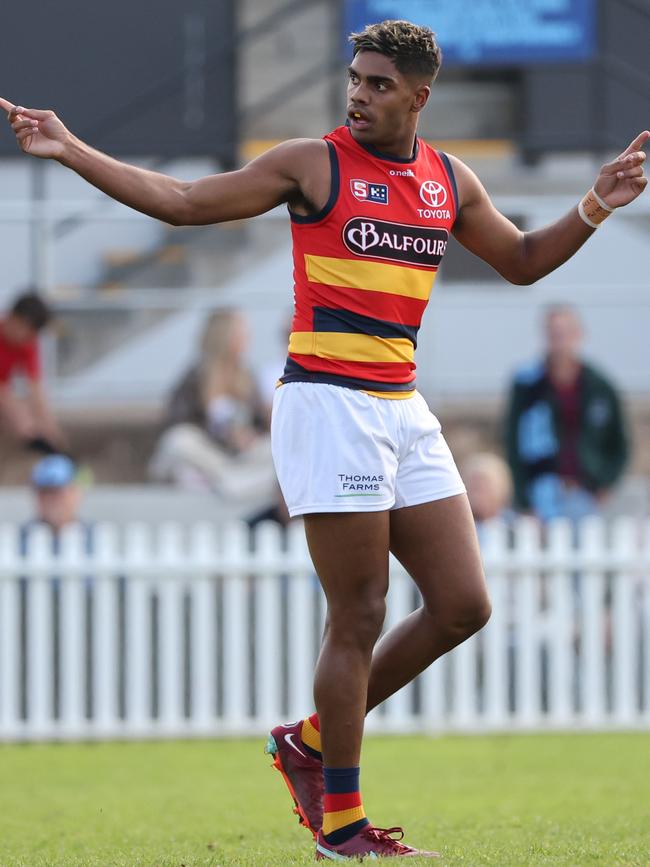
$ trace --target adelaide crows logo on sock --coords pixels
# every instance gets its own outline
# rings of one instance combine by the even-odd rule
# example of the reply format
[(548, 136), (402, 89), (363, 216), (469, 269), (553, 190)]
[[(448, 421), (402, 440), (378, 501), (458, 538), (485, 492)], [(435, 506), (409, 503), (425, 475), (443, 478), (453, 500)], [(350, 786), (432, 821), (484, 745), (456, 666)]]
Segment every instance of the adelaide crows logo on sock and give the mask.
[(351, 179), (350, 184), (353, 195), (360, 201), (367, 201), (379, 204), (388, 205), (388, 187), (386, 184), (374, 183), (359, 179)]

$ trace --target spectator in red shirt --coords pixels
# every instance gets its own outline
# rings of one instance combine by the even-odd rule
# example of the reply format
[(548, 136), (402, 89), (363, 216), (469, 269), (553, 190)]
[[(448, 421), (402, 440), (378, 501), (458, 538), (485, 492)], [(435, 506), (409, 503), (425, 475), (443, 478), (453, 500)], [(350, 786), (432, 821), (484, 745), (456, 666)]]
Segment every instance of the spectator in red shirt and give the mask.
[[(60, 451), (65, 444), (63, 435), (50, 409), (41, 380), (41, 371), (38, 334), (52, 319), (51, 311), (37, 294), (29, 293), (18, 297), (6, 315), (0, 319), (0, 424), (9, 430), (29, 448), (45, 454)], [(22, 375), (26, 381), (25, 397), (17, 395), (12, 386), (16, 375)]]

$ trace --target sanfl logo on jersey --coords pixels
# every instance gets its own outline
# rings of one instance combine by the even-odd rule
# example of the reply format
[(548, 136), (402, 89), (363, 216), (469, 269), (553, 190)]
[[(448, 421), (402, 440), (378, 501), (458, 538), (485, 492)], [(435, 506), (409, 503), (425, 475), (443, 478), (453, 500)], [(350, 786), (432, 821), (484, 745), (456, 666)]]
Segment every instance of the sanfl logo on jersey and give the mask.
[(367, 201), (378, 204), (388, 205), (388, 187), (386, 184), (374, 183), (359, 179), (351, 179), (350, 184), (351, 190), (356, 199), (363, 201)]

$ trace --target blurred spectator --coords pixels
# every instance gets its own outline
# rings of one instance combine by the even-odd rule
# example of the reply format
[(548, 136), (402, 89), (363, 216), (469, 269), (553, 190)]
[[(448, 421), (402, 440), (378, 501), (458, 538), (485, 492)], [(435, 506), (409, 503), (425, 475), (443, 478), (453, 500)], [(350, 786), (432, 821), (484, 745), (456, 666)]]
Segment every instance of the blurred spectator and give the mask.
[[(67, 455), (51, 454), (38, 461), (31, 470), (31, 482), (34, 498), (34, 517), (20, 528), (20, 547), (23, 554), (28, 553), (34, 532), (42, 526), (51, 530), (51, 550), (56, 555), (60, 554), (61, 535), (64, 530), (75, 527), (80, 530), (82, 551), (86, 554), (92, 554), (94, 545), (94, 525), (81, 519), (79, 513), (82, 496), (78, 466)], [(61, 579), (59, 575), (53, 574), (49, 576), (52, 609), (52, 635), (51, 639), (52, 659), (52, 689), (53, 711), (56, 717), (60, 714), (61, 691), (61, 675), (60, 660), (63, 625), (61, 619)], [(28, 611), (30, 607), (29, 598), (33, 590), (33, 581), (23, 577), (20, 582), (20, 619), (21, 645), (19, 683), (19, 700), (23, 717), (27, 718), (28, 698), (28, 674), (26, 665), (29, 627)], [(91, 659), (92, 635), (94, 622), (91, 596), (93, 581), (91, 576), (84, 576), (84, 590), (86, 594), (84, 621), (86, 657)], [(86, 714), (91, 712), (93, 697), (92, 677), (88, 679), (86, 689)], [(124, 597), (123, 579), (120, 580), (120, 605)]]
[(474, 520), (478, 525), (493, 519), (511, 520), (512, 514), (509, 508), (512, 498), (513, 488), (509, 468), (504, 459), (494, 453), (482, 452), (473, 455), (462, 463), (461, 474), (467, 489), (467, 493)]
[(51, 528), (54, 533), (59, 533), (63, 528), (79, 521), (78, 513), (81, 500), (81, 491), (78, 481), (77, 466), (69, 457), (59, 454), (52, 454), (38, 461), (32, 469), (31, 481), (35, 499), (35, 522), (45, 524)]
[(278, 334), (276, 357), (262, 365), (256, 371), (256, 380), (261, 402), (268, 421), (268, 426), (270, 426), (272, 407), (274, 396), (286, 364), (287, 356), (287, 348), (292, 327), (293, 315), (288, 315)]
[(44, 526), (51, 530), (53, 550), (58, 551), (61, 533), (65, 528), (76, 526), (81, 529), (84, 549), (90, 554), (93, 544), (93, 525), (80, 518), (79, 513), (82, 497), (82, 491), (78, 466), (67, 455), (53, 454), (40, 459), (34, 466), (31, 473), (31, 483), (34, 499), (34, 517), (21, 527), (21, 550), (27, 551), (31, 534), (36, 528)]
[(557, 305), (548, 309), (545, 319), (546, 353), (542, 360), (517, 372), (512, 383), (507, 414), (507, 451), (514, 482), (516, 508), (535, 513), (542, 521), (561, 516), (576, 520), (597, 511), (599, 502), (620, 477), (628, 460), (628, 444), (622, 407), (616, 390), (601, 373), (580, 357), (583, 333), (577, 313), (569, 305)]
[[(37, 294), (29, 293), (18, 297), (9, 311), (0, 321), (0, 419), (7, 428), (29, 448), (45, 454), (54, 453), (65, 445), (63, 435), (50, 409), (41, 380), (41, 366), (37, 335), (51, 320), (51, 311)], [(22, 374), (26, 380), (26, 389), (24, 397), (17, 395), (13, 387), (16, 374)]]
[(165, 427), (150, 464), (150, 475), (156, 480), (174, 482), (184, 487), (211, 490), (225, 500), (238, 502), (253, 511), (268, 507), (275, 502), (275, 476), (272, 460), (267, 416), (253, 377), (243, 361), (248, 339), (247, 323), (240, 312), (222, 309), (209, 318), (203, 333), (199, 360), (183, 376), (172, 392), (166, 414)]

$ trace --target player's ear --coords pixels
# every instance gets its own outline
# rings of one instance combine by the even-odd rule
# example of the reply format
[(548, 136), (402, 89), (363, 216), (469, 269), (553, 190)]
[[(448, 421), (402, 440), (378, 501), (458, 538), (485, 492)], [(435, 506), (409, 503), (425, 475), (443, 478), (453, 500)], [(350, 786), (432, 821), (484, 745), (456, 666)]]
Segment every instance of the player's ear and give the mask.
[(427, 103), (431, 92), (430, 86), (422, 84), (415, 90), (412, 108), (411, 110), (417, 113), (421, 112)]

